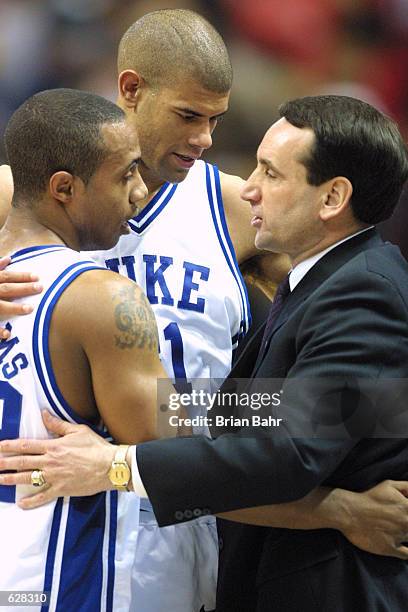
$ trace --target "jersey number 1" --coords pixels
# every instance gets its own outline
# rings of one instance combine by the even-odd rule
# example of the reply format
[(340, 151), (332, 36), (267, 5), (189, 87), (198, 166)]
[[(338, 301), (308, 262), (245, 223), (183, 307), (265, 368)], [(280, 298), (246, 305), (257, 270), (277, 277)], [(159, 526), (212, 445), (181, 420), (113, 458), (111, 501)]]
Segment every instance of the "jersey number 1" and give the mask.
[(188, 382), (184, 362), (184, 350), (182, 338), (178, 324), (174, 322), (168, 324), (164, 330), (164, 336), (166, 340), (170, 341), (171, 345), (172, 364), (174, 373), (175, 381), (174, 385), (178, 393), (186, 393), (191, 394), (192, 390), (192, 385)]

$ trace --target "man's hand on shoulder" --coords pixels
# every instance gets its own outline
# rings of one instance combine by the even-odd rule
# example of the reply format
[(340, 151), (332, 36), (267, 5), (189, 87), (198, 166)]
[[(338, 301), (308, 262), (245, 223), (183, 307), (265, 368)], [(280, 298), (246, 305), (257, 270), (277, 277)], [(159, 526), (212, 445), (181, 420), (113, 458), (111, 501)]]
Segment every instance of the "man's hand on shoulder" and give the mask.
[(0, 327), (0, 337), (4, 339), (9, 337), (9, 332), (6, 327), (7, 319), (19, 315), (25, 315), (31, 313), (33, 309), (31, 305), (20, 302), (13, 302), (14, 299), (22, 298), (41, 293), (43, 289), (42, 285), (38, 281), (38, 276), (30, 273), (18, 272), (6, 269), (10, 262), (10, 257), (2, 257), (0, 260), (0, 319), (3, 323)]

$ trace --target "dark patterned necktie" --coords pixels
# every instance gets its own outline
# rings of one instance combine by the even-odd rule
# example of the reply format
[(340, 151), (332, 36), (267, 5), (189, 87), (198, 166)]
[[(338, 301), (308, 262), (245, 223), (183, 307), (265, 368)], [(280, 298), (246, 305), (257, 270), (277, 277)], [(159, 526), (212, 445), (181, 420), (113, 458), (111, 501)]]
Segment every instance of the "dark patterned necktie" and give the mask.
[(286, 299), (290, 293), (289, 273), (278, 286), (275, 294), (274, 299), (269, 312), (263, 337), (261, 347), (263, 349), (268, 341), (270, 334), (277, 319), (281, 311), (283, 306)]

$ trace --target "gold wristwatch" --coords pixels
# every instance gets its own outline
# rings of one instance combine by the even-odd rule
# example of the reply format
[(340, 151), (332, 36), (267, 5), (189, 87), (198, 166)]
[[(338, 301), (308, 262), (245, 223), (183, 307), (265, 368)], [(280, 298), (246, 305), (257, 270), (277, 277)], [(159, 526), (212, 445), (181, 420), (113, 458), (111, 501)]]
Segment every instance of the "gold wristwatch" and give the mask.
[(115, 489), (122, 491), (126, 491), (131, 477), (131, 471), (126, 459), (126, 455), (130, 445), (120, 445), (116, 452), (109, 471), (108, 476)]

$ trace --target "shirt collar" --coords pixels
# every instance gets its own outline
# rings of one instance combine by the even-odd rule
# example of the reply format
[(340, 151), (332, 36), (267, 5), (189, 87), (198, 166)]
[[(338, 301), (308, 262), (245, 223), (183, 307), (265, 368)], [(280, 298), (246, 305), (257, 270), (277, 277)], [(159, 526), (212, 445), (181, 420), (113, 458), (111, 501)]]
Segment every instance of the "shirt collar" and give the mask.
[(290, 291), (292, 292), (294, 289), (307, 273), (321, 258), (331, 250), (350, 239), (360, 234), (373, 228), (374, 224), (369, 227), (361, 230), (331, 245), (324, 250), (310, 257), (296, 265), (289, 273), (289, 279)]

